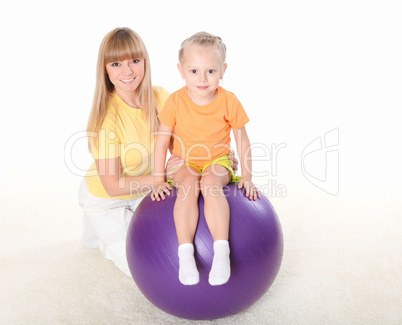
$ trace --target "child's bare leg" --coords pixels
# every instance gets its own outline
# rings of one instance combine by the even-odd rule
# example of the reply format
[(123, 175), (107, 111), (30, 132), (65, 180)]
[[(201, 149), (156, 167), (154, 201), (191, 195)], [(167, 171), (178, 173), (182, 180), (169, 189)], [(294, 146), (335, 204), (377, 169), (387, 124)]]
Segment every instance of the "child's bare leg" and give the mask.
[(175, 175), (174, 182), (174, 186), (178, 188), (177, 198), (176, 199), (174, 209), (174, 218), (176, 229), (179, 245), (187, 243), (193, 243), (194, 237), (198, 222), (199, 214), (198, 206), (199, 188), (199, 181), (200, 177), (198, 172), (190, 166), (183, 166)]
[(210, 231), (214, 241), (221, 240), (228, 240), (229, 232), (229, 223), (230, 219), (229, 206), (226, 198), (223, 192), (222, 187), (228, 184), (231, 177), (228, 170), (224, 166), (218, 165), (214, 165), (209, 167), (205, 170), (201, 179), (201, 189), (204, 199), (204, 213)]
[(184, 166), (175, 174), (174, 185), (178, 188), (178, 192), (174, 208), (174, 220), (179, 244), (179, 248), (178, 252), (179, 256), (179, 278), (182, 283), (186, 285), (193, 285), (199, 283), (199, 276), (194, 257), (194, 250), (193, 241), (198, 222), (199, 214), (198, 210), (199, 182), (199, 178), (198, 173), (189, 166)]
[(229, 230), (230, 214), (228, 202), (223, 192), (222, 187), (229, 183), (231, 177), (228, 170), (224, 167), (219, 165), (213, 165), (206, 169), (201, 180), (201, 189), (204, 199), (204, 213), (210, 231), (214, 240), (214, 256), (211, 270), (209, 276), (209, 281), (211, 285), (220, 285), (226, 283), (230, 277), (230, 262), (229, 253), (230, 253), (228, 240), (229, 234)]

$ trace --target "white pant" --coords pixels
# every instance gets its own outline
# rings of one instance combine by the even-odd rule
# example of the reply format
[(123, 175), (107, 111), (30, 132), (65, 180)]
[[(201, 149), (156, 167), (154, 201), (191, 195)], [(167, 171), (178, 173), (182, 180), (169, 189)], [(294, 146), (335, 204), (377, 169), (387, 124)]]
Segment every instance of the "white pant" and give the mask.
[(79, 204), (83, 210), (83, 229), (82, 240), (85, 247), (92, 248), (98, 247), (106, 258), (112, 260), (118, 268), (126, 274), (131, 277), (126, 256), (126, 237), (129, 224), (135, 210), (144, 197), (140, 197), (132, 200), (114, 199), (99, 198), (90, 193), (84, 178), (81, 183), (79, 194)]

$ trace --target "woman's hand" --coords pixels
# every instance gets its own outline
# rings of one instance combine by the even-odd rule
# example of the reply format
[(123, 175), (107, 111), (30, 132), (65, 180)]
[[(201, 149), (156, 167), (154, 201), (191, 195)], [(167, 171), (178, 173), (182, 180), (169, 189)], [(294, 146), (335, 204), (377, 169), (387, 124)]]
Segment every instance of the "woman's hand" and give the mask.
[(167, 180), (173, 180), (174, 178), (174, 172), (178, 172), (177, 171), (180, 167), (184, 165), (185, 161), (181, 158), (177, 156), (174, 154), (172, 154), (167, 163), (166, 166), (165, 171), (166, 169), (166, 176)]
[(164, 200), (165, 198), (165, 194), (168, 195), (170, 195), (170, 190), (172, 190), (172, 186), (169, 183), (165, 182), (158, 182), (153, 185), (152, 190), (151, 197), (152, 201), (156, 201), (154, 200), (160, 201), (161, 199)]
[(254, 202), (257, 198), (258, 196), (258, 199), (261, 199), (261, 195), (257, 188), (250, 179), (244, 179), (242, 178), (238, 183), (238, 188), (240, 189), (244, 187), (246, 191), (246, 198), (247, 196), (250, 200), (254, 200)]
[(230, 152), (228, 155), (229, 161), (230, 159), (231, 166), (235, 174), (237, 172), (238, 168), (238, 163), (239, 163), (236, 157), (235, 158), (235, 154), (233, 150), (232, 148)]

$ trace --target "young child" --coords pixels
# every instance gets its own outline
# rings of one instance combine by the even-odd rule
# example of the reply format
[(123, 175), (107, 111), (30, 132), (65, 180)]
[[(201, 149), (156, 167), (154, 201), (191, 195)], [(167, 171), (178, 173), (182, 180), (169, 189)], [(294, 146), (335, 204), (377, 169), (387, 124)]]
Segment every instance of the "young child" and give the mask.
[[(235, 95), (219, 86), (227, 67), (226, 60), (226, 47), (220, 38), (204, 32), (200, 32), (190, 37), (183, 42), (180, 49), (178, 68), (187, 85), (169, 96), (159, 116), (160, 122), (155, 148), (154, 188), (152, 198), (158, 201), (165, 198), (165, 194), (169, 194), (169, 185), (165, 182), (164, 165), (172, 133), (174, 138), (173, 153), (185, 160), (185, 164), (174, 173), (173, 185), (179, 189), (174, 208), (174, 219), (179, 245), (179, 280), (186, 285), (196, 285), (199, 281), (199, 274), (195, 263), (193, 241), (198, 221), (198, 198), (200, 190), (204, 198), (204, 214), (214, 242), (214, 256), (208, 282), (212, 285), (222, 285), (230, 279), (229, 238), (229, 226), (230, 214), (228, 204), (222, 188), (231, 181), (238, 181), (238, 187), (246, 189), (246, 196), (253, 200), (261, 197), (251, 180), (251, 163), (250, 142), (246, 132), (245, 125), (249, 120), (241, 104)], [(242, 168), (242, 175), (241, 179), (235, 177), (228, 158), (230, 151), (230, 133), (233, 128), (234, 135)]]

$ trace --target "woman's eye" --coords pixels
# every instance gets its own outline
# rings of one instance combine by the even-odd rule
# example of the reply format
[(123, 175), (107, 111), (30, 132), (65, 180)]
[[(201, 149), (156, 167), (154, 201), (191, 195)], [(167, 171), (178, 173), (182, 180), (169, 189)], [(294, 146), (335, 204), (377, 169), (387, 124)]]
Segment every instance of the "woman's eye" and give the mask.
[(117, 62), (111, 63), (111, 66), (114, 67), (118, 67), (119, 65), (119, 63)]
[(141, 61), (139, 59), (136, 59), (132, 60), (132, 63), (138, 63)]

